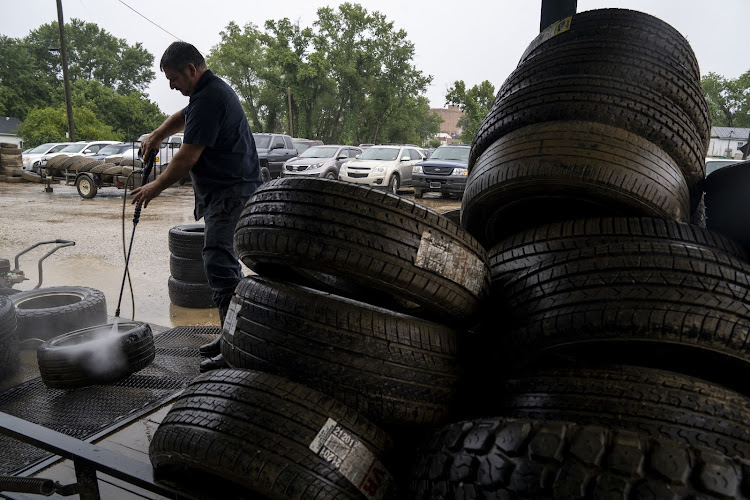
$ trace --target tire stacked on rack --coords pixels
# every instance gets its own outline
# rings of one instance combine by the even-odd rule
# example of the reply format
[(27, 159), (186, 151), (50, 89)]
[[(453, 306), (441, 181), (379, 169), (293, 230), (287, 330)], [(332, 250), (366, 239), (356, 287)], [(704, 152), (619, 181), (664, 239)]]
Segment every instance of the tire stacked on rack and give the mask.
[(22, 155), (21, 156), (22, 150), (16, 144), (10, 143), (0, 143), (0, 181), (14, 183), (21, 182), (21, 176), (23, 172)]
[[(293, 393), (321, 407), (315, 410), (338, 422), (333, 409), (343, 405), (356, 421), (369, 422), (392, 435), (407, 436), (451, 419), (461, 374), (458, 365), (462, 325), (471, 323), (489, 293), (489, 264), (483, 247), (462, 228), (445, 217), (407, 199), (376, 189), (330, 179), (283, 178), (264, 183), (247, 202), (235, 231), (234, 247), (240, 260), (258, 275), (242, 278), (231, 301), (222, 330), (221, 353), (232, 368), (219, 374), (236, 378), (266, 378), (294, 388)], [(171, 419), (196, 422), (192, 430), (184, 429), (179, 439), (198, 439), (211, 429), (233, 421), (232, 434), (244, 442), (252, 429), (263, 428), (270, 434), (265, 440), (293, 444), (302, 439), (299, 455), (274, 458), (273, 470), (289, 470), (303, 478), (301, 470), (311, 468), (338, 481), (343, 448), (322, 456), (311, 436), (295, 435), (297, 427), (278, 420), (282, 414), (301, 422), (284, 404), (269, 417), (250, 409), (255, 406), (269, 408), (277, 405), (252, 392), (234, 398), (214, 414), (217, 422), (196, 421), (195, 409), (231, 396), (221, 381), (207, 380), (190, 407), (173, 407)], [(199, 448), (186, 449), (176, 462), (216, 474), (221, 468)], [(411, 458), (400, 446), (389, 459), (382, 458), (397, 485), (403, 485), (402, 475)], [(157, 469), (177, 441), (154, 439), (150, 453)], [(346, 441), (369, 443), (367, 431), (346, 425)], [(253, 417), (244, 423), (231, 417), (238, 414)], [(304, 426), (318, 432), (320, 422)], [(296, 498), (293, 494), (279, 494), (279, 498)], [(246, 382), (230, 384), (239, 390)]]
[(215, 307), (212, 298), (212, 291), (208, 283), (205, 272), (202, 255), (202, 251), (204, 244), (204, 224), (187, 224), (173, 227), (168, 232), (168, 244), (170, 251), (170, 276), (168, 282), (168, 291), (171, 303), (178, 306), (189, 308), (210, 308)]
[(15, 309), (12, 302), (9, 297), (0, 294), (0, 382), (11, 376), (18, 370), (20, 362), (19, 357), (19, 343), (17, 333), (17, 322)]
[[(609, 9), (582, 13), (557, 23), (534, 40), (500, 91), (472, 146), (469, 179), (462, 206), (461, 223), (486, 246), (491, 263), (492, 291), (470, 345), (460, 400), (461, 418), (432, 432), (419, 448), (409, 484), (409, 498), (677, 498), (748, 498), (750, 447), (750, 393), (745, 382), (750, 371), (750, 262), (740, 243), (704, 227), (704, 159), (709, 123), (694, 55), (686, 41), (671, 26), (643, 13)], [(746, 206), (747, 195), (732, 210)], [(705, 210), (711, 199), (706, 186)]]
[(57, 154), (45, 162), (45, 172), (47, 177), (55, 177), (59, 178), (64, 176), (64, 170), (61, 164), (66, 161), (70, 156), (66, 154)]

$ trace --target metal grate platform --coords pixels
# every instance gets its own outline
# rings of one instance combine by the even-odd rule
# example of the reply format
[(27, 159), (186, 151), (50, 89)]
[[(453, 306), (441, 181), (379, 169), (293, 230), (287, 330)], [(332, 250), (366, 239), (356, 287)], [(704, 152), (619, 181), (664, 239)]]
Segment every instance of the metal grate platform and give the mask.
[[(208, 342), (221, 332), (219, 327), (177, 327), (155, 335), (156, 356), (150, 366), (114, 384), (93, 386), (70, 390), (53, 389), (47, 388), (38, 376), (0, 394), (0, 411), (82, 440), (88, 440), (113, 430), (168, 402), (182, 390), (199, 372), (200, 357), (198, 347)], [(0, 436), (0, 475), (15, 475), (51, 457), (47, 452), (5, 436)]]

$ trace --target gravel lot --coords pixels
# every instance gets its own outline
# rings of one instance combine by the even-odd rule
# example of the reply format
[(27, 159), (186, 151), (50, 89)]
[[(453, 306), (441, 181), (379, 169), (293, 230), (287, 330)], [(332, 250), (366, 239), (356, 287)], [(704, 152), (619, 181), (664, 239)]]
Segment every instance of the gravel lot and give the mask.
[[(46, 259), (43, 264), (43, 286), (85, 286), (101, 290), (107, 298), (108, 314), (115, 315), (124, 269), (122, 212), (124, 191), (114, 188), (102, 188), (94, 199), (81, 199), (74, 186), (52, 185), (53, 193), (45, 193), (43, 185), (27, 183), (13, 184), (0, 182), (0, 257), (9, 259), (13, 269), (15, 255), (41, 241), (62, 239), (75, 241), (75, 246), (62, 248)], [(219, 324), (217, 309), (190, 309), (172, 305), (168, 296), (167, 282), (169, 274), (168, 230), (177, 225), (194, 223), (192, 186), (170, 187), (143, 210), (135, 234), (130, 261), (130, 268), (135, 306), (134, 312), (127, 282), (123, 295), (120, 317), (166, 327)], [(29, 280), (14, 286), (22, 291), (34, 288), (38, 281), (37, 261), (55, 245), (43, 245), (20, 257), (20, 268)], [(461, 207), (459, 201), (439, 198), (431, 193), (419, 202), (439, 212)], [(126, 206), (124, 232), (128, 245), (133, 231), (133, 207), (128, 199)], [(412, 192), (406, 189), (402, 195), (413, 200)]]

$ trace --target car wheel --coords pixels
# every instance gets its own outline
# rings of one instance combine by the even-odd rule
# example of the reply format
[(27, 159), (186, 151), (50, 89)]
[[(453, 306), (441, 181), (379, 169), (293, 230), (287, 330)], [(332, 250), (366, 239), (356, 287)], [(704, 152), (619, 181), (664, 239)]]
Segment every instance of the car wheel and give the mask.
[(91, 176), (87, 175), (80, 175), (76, 182), (76, 187), (79, 194), (82, 198), (87, 199), (91, 199), (95, 197), (97, 193), (97, 188), (96, 184), (94, 180)]
[(400, 180), (397, 174), (393, 174), (390, 178), (388, 184), (388, 191), (394, 194), (394, 195), (398, 194), (398, 193), (400, 186)]
[(337, 173), (334, 171), (329, 171), (325, 174), (324, 178), (329, 179), (336, 180), (338, 177)]
[(262, 181), (265, 183), (270, 181), (271, 179), (271, 175), (269, 169), (265, 167), (261, 167), (261, 171)]
[(37, 358), (41, 379), (47, 387), (62, 389), (74, 388), (117, 381), (148, 366), (155, 359), (155, 347), (151, 328), (147, 323), (124, 322), (89, 327), (54, 337), (37, 348)]

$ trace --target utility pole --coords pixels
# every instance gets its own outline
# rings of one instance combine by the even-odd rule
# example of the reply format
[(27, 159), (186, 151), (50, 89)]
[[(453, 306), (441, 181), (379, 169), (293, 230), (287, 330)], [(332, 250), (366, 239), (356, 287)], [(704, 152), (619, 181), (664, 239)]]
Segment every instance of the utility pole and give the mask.
[(287, 87), (288, 99), (289, 127), (290, 131), (289, 136), (294, 137), (293, 129), (292, 114), (291, 98), (290, 87)]
[(62, 5), (62, 0), (57, 0), (58, 21), (61, 47), (60, 48), (61, 53), (66, 105), (69, 139), (71, 142), (75, 142), (75, 132), (71, 96), (69, 79), (68, 74), (68, 68), (67, 51), (64, 28), (64, 23)]

